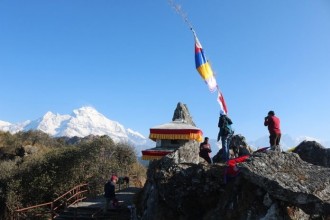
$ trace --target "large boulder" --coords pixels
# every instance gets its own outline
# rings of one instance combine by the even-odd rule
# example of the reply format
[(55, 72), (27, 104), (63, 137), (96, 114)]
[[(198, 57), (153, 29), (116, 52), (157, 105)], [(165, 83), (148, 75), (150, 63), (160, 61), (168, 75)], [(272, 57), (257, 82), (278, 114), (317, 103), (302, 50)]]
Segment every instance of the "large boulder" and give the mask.
[(315, 141), (302, 141), (293, 151), (293, 152), (298, 154), (302, 160), (312, 164), (326, 167), (330, 167), (330, 148), (324, 148), (322, 145)]
[(203, 159), (199, 157), (199, 143), (196, 141), (192, 140), (188, 142), (187, 142), (176, 151), (168, 156), (168, 158), (172, 158), (174, 163), (179, 163), (177, 164), (184, 163), (192, 163), (197, 164)]
[(286, 202), (301, 208), (305, 212), (312, 215), (315, 214), (330, 215), (330, 169), (314, 165), (301, 160), (297, 154), (293, 153), (281, 153), (272, 151), (268, 151), (265, 153), (257, 153), (250, 158), (249, 162), (240, 164), (241, 171), (244, 178), (266, 191), (275, 199)]
[(226, 168), (222, 165), (207, 166), (207, 163), (193, 164), (189, 164), (185, 163), (181, 164), (173, 164), (171, 159), (166, 157), (161, 160), (151, 163), (148, 172), (148, 178), (143, 190), (142, 210), (140, 210), (141, 219), (147, 220), (178, 219), (202, 219), (209, 209), (215, 208), (218, 201), (221, 196), (221, 185), (224, 184), (224, 179), (222, 173), (218, 171)]
[[(247, 154), (251, 154), (253, 152), (252, 148), (248, 145), (246, 140), (244, 136), (240, 134), (234, 134), (230, 139), (229, 148), (230, 156), (237, 156), (235, 157), (242, 156)], [(212, 159), (213, 162), (215, 163), (224, 162), (223, 155), (223, 150), (222, 147)]]
[(240, 174), (234, 178), (229, 178), (224, 175), (227, 167), (224, 163), (208, 164), (203, 162), (199, 163), (180, 163), (171, 155), (166, 156), (160, 160), (152, 162), (148, 169), (146, 183), (141, 196), (139, 214), (141, 219), (150, 220), (155, 219), (159, 220), (166, 219), (195, 220), (208, 219), (212, 220), (227, 219), (326, 219), (330, 217), (330, 169), (310, 164), (301, 160), (296, 153), (283, 153), (270, 151), (265, 153), (255, 153), (246, 162), (239, 164)]

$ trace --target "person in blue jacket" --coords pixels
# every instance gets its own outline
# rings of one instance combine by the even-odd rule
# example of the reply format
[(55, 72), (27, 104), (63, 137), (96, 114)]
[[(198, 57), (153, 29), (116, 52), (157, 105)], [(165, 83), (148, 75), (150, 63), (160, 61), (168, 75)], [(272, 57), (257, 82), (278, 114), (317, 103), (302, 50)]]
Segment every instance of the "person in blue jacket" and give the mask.
[(224, 162), (229, 160), (229, 147), (230, 139), (232, 136), (234, 132), (231, 126), (233, 124), (231, 119), (222, 111), (221, 110), (218, 125), (219, 129), (220, 129), (218, 134), (217, 141), (220, 141), (220, 137), (221, 138), (223, 157)]

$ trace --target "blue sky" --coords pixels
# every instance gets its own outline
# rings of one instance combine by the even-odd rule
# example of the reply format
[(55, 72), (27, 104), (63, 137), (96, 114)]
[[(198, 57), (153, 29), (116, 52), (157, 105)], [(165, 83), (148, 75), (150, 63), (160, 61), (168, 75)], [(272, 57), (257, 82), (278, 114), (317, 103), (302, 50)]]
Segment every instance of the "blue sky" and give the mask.
[[(68, 0), (1, 0), (0, 5), (0, 120), (16, 123), (29, 119), (36, 119), (49, 111), (62, 114), (69, 114), (74, 109), (87, 105), (92, 106), (107, 117), (148, 136), (150, 127), (171, 121), (176, 104), (180, 101), (187, 105), (197, 126), (201, 128), (206, 136), (217, 138), (219, 106), (216, 100), (216, 93), (210, 93), (195, 68), (194, 59), (194, 40), (191, 32), (178, 14), (174, 11), (166, 0), (127, 1), (97, 0), (99, 1)], [(274, 110), (281, 120), (283, 134), (294, 136), (309, 136), (329, 141), (330, 109), (329, 98), (330, 90), (330, 0), (279, 0), (275, 1), (247, 0), (194, 1), (182, 0), (177, 2), (186, 13), (196, 32), (216, 75), (217, 80), (226, 100), (236, 133), (241, 133), (249, 140), (254, 140), (269, 133), (263, 125), (263, 120), (269, 110)]]

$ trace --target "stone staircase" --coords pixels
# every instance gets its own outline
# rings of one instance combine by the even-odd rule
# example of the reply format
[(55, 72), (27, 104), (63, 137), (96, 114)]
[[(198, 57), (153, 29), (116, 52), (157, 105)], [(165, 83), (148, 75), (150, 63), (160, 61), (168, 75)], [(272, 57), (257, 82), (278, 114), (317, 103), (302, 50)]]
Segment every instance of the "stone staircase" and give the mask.
[(103, 212), (105, 199), (104, 201), (103, 196), (99, 196), (94, 198), (88, 198), (85, 200), (69, 207), (63, 212), (58, 216), (53, 219), (58, 220), (74, 220), (95, 219), (106, 220), (104, 219), (111, 220), (136, 220), (135, 213), (135, 207), (133, 204), (133, 198), (136, 192), (141, 188), (129, 187), (127, 188), (116, 192), (116, 196), (119, 201), (119, 208), (114, 208), (108, 209), (107, 212)]
[(115, 220), (128, 220), (132, 219), (130, 209), (126, 208), (121, 208), (109, 210), (105, 213), (104, 213), (102, 209), (98, 209), (85, 207), (70, 207), (62, 213), (57, 217), (56, 216), (55, 220), (74, 220), (95, 219), (104, 220), (108, 219)]

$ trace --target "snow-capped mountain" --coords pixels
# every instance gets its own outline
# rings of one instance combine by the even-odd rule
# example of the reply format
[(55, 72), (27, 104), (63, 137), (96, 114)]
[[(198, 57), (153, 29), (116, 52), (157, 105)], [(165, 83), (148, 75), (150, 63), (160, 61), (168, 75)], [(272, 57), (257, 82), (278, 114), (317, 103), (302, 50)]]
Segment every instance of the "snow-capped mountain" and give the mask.
[[(295, 138), (294, 138), (287, 134), (283, 134), (285, 135), (282, 135), (280, 143), (281, 147), (282, 150), (285, 151), (292, 148), (297, 146), (302, 142), (306, 140), (309, 141), (315, 141), (319, 143), (324, 147), (329, 148), (330, 146), (330, 141), (321, 141), (315, 138), (311, 137), (303, 136)], [(256, 150), (260, 148), (267, 147), (269, 146), (269, 136), (266, 135), (254, 141), (251, 141), (247, 140), (249, 146)], [(217, 143), (216, 139), (210, 139), (209, 142), (211, 146), (212, 150), (211, 156), (213, 157), (221, 148), (221, 141)]]
[[(294, 138), (287, 134), (283, 134), (285, 135), (282, 135), (280, 143), (282, 150), (287, 150), (291, 148), (295, 147), (305, 140), (310, 141), (315, 141), (319, 143), (323, 146), (326, 147), (330, 147), (329, 142), (325, 141), (322, 141), (312, 137), (304, 136)], [(254, 141), (249, 141), (248, 144), (252, 146), (255, 150), (256, 149), (269, 146), (269, 136), (264, 136)]]
[[(79, 137), (84, 137), (90, 135), (107, 135), (113, 139), (115, 143), (122, 142), (127, 143), (132, 145), (136, 148), (136, 152), (141, 156), (141, 150), (153, 147), (155, 147), (155, 143), (138, 132), (128, 128), (127, 129), (118, 122), (109, 119), (92, 107), (83, 107), (73, 110), (72, 115), (65, 115), (55, 114), (49, 111), (45, 115), (38, 119), (30, 121), (30, 120), (20, 123), (13, 124), (9, 122), (0, 121), (0, 130), (15, 133), (21, 131), (36, 130), (40, 130), (55, 137), (65, 136), (70, 137), (78, 136)], [(283, 150), (286, 150), (296, 146), (304, 140), (314, 140), (326, 147), (330, 147), (330, 142), (320, 141), (314, 138), (308, 137), (304, 137), (292, 138), (290, 135), (284, 134), (281, 139), (281, 146)], [(248, 141), (249, 145), (256, 149), (263, 147), (269, 146), (269, 136), (264, 136), (254, 141)], [(216, 142), (216, 140), (210, 140), (213, 149), (212, 154), (216, 154), (221, 147), (221, 144)]]
[(2, 121), (0, 121), (0, 130), (12, 133), (16, 133), (23, 130), (25, 126), (29, 124), (30, 122), (28, 119), (27, 121), (20, 123), (13, 124), (8, 122)]
[(115, 143), (122, 142), (131, 144), (136, 147), (138, 155), (141, 151), (139, 150), (154, 146), (153, 142), (138, 132), (129, 128), (127, 129), (118, 122), (109, 119), (92, 107), (82, 107), (73, 111), (72, 115), (65, 115), (55, 114), (50, 111), (40, 118), (32, 121), (26, 121), (22, 123), (12, 124), (8, 122), (0, 121), (0, 130), (7, 131), (14, 133), (21, 131), (36, 130), (40, 130), (55, 137), (65, 136), (70, 137), (78, 136), (79, 137), (84, 137), (92, 134), (95, 135), (107, 135), (112, 138)]

